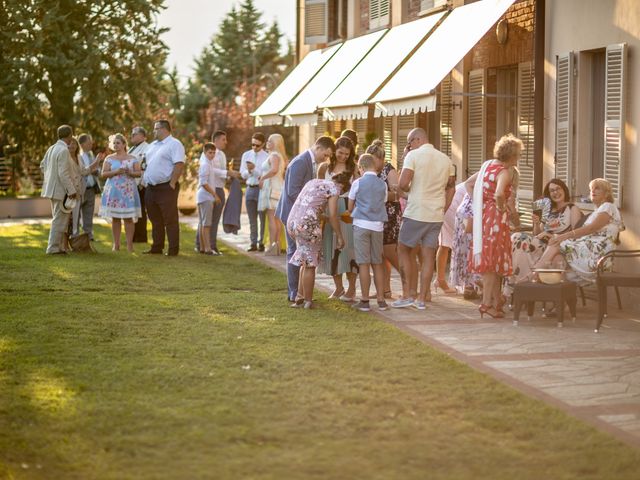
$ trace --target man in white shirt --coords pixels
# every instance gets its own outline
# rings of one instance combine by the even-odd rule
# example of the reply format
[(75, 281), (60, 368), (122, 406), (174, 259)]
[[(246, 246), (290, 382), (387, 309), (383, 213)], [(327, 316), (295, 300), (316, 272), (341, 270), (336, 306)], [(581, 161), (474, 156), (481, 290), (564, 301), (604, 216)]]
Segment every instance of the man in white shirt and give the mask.
[[(146, 169), (146, 151), (150, 145), (146, 142), (147, 136), (146, 130), (142, 126), (137, 126), (132, 129), (131, 136), (131, 146), (128, 152), (139, 160), (143, 176)], [(147, 232), (147, 217), (145, 201), (145, 196), (146, 190), (142, 182), (142, 177), (135, 179), (138, 186), (139, 194), (141, 202), (141, 217), (136, 221), (134, 233), (133, 242), (140, 243), (147, 243), (148, 239)]]
[[(431, 300), (430, 288), (434, 269), (435, 253), (438, 246), (438, 238), (444, 217), (444, 213), (452, 201), (455, 190), (455, 167), (448, 156), (437, 150), (427, 142), (427, 134), (423, 128), (415, 128), (409, 132), (407, 139), (407, 152), (398, 184), (399, 189), (408, 193), (407, 205), (403, 213), (403, 218), (398, 240), (398, 251), (403, 289), (403, 296), (391, 304), (394, 308), (413, 306), (420, 310), (426, 310), (426, 302)], [(417, 276), (417, 266), (414, 250), (418, 246), (422, 251), (422, 267), (420, 273), (420, 290), (416, 299), (412, 298), (409, 279)]]
[[(227, 145), (227, 136), (225, 131), (216, 131), (212, 136), (212, 141), (216, 148), (216, 153), (214, 158), (211, 162), (211, 170), (216, 174), (214, 185), (216, 195), (221, 199), (221, 202), (215, 204), (213, 210), (212, 223), (210, 232), (211, 248), (215, 255), (221, 255), (217, 247), (217, 236), (218, 228), (224, 207), (226, 199), (224, 187), (226, 179), (229, 177), (239, 178), (241, 173), (227, 168), (227, 160), (224, 151)], [(196, 232), (195, 250), (199, 252), (201, 249), (199, 236)], [(203, 152), (199, 161), (203, 161), (205, 157)]]
[[(80, 215), (82, 223), (82, 228), (83, 232), (88, 234), (91, 241), (94, 241), (93, 232), (93, 219), (95, 208), (95, 204), (96, 194), (100, 193), (101, 191), (98, 179), (99, 169), (97, 165), (94, 170), (87, 175), (83, 177), (86, 187), (80, 207)], [(77, 138), (81, 149), (80, 159), (85, 167), (90, 167), (96, 161), (93, 152), (93, 141), (91, 135), (87, 134), (82, 134)], [(104, 157), (104, 153), (100, 153), (98, 157)]]
[(154, 125), (154, 135), (156, 140), (150, 144), (145, 154), (147, 167), (143, 175), (143, 182), (146, 187), (145, 200), (148, 217), (152, 224), (152, 248), (142, 253), (147, 254), (163, 254), (165, 239), (165, 230), (168, 241), (168, 252), (164, 255), (175, 256), (179, 254), (179, 228), (178, 209), (179, 179), (184, 169), (185, 149), (181, 142), (171, 135), (171, 124), (166, 120), (157, 120)]
[(240, 174), (246, 183), (245, 198), (245, 203), (250, 225), (250, 235), (251, 245), (248, 249), (249, 252), (258, 251), (264, 251), (264, 244), (263, 239), (265, 224), (265, 210), (258, 212), (258, 202), (260, 194), (259, 182), (262, 171), (263, 163), (268, 159), (268, 153), (263, 149), (267, 138), (260, 132), (255, 132), (251, 139), (251, 150), (247, 151), (242, 155), (240, 169)]

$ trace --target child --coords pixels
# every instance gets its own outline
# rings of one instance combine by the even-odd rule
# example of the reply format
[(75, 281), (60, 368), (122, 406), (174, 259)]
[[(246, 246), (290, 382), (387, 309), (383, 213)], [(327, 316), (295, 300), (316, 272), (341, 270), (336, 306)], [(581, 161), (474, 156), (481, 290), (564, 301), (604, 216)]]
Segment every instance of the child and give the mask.
[(378, 177), (375, 167), (375, 160), (371, 154), (362, 154), (357, 165), (362, 176), (353, 182), (349, 195), (348, 211), (352, 212), (354, 237), (354, 245), (356, 261), (359, 266), (359, 276), (362, 295), (361, 301), (352, 306), (361, 311), (370, 311), (369, 301), (370, 279), (370, 272), (369, 265), (373, 265), (374, 280), (378, 305), (379, 310), (386, 310), (388, 306), (384, 299), (384, 267), (382, 262), (383, 240), (383, 227), (388, 218), (385, 205), (387, 198), (387, 187), (385, 182)]
[(206, 143), (204, 146), (204, 157), (200, 164), (198, 176), (199, 180), (196, 198), (199, 215), (198, 233), (200, 237), (200, 246), (204, 249), (199, 252), (208, 255), (214, 255), (210, 243), (210, 231), (212, 223), (213, 211), (213, 205), (221, 202), (221, 200), (215, 191), (215, 172), (211, 165), (217, 149), (213, 143)]

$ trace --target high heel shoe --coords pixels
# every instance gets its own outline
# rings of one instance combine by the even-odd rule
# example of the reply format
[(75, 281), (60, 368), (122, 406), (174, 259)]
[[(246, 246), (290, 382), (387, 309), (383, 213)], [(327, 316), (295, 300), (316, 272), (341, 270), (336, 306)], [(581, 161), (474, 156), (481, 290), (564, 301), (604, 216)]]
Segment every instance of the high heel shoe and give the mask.
[(278, 246), (274, 243), (273, 243), (265, 250), (264, 255), (267, 256), (275, 256), (279, 255), (279, 250)]
[[(485, 305), (486, 304), (481, 304), (478, 308), (481, 318), (483, 318), (484, 314), (486, 314), (493, 318), (504, 318), (504, 313), (497, 311), (494, 307)], [(495, 310), (495, 314), (491, 312)]]
[(443, 287), (443, 283), (437, 279), (433, 281), (433, 286), (436, 293), (437, 293), (439, 287), (445, 294), (452, 294), (457, 293), (457, 289), (450, 287), (449, 286), (446, 281), (444, 281), (444, 285)]

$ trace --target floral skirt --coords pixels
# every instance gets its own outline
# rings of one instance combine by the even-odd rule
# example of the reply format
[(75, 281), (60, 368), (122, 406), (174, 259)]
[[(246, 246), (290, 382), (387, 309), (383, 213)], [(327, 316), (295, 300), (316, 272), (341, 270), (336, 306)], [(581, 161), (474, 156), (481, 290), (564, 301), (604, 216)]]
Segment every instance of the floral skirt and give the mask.
[(316, 219), (315, 220), (304, 217), (301, 222), (297, 222), (292, 219), (290, 219), (287, 225), (287, 230), (289, 234), (296, 242), (296, 250), (289, 263), (300, 266), (307, 266), (316, 267), (320, 264), (322, 257), (322, 230), (320, 222)]

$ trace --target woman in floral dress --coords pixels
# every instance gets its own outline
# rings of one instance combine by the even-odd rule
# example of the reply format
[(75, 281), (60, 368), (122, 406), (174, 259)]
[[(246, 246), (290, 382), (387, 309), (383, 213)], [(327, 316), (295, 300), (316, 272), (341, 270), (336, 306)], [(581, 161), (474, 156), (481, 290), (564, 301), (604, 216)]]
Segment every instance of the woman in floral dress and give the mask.
[(469, 269), (469, 254), (472, 242), (471, 225), (472, 227), (473, 209), (472, 197), (467, 191), (460, 205), (456, 211), (454, 229), (454, 236), (452, 244), (452, 249), (449, 281), (452, 286), (463, 288), (463, 294), (465, 299), (470, 299), (477, 298), (478, 283), (479, 275), (472, 273)]
[(506, 293), (511, 293), (514, 284), (530, 279), (533, 267), (543, 254), (544, 250), (553, 234), (562, 234), (574, 228), (582, 218), (582, 213), (578, 207), (569, 202), (570, 194), (567, 186), (561, 179), (551, 179), (544, 188), (543, 197), (549, 201), (550, 205), (549, 214), (541, 217), (534, 213), (532, 217), (533, 232), (517, 232), (512, 235), (512, 255), (513, 275), (508, 278)]
[(495, 159), (486, 161), (478, 174), (474, 188), (473, 203), (473, 215), (474, 219), (472, 249), (470, 253), (470, 270), (482, 275), (483, 289), (483, 301), (479, 308), (482, 317), (485, 313), (494, 318), (505, 317), (502, 309), (504, 298), (501, 293), (502, 278), (512, 273), (511, 243), (507, 203), (512, 193), (512, 175), (508, 168), (516, 165), (523, 147), (522, 141), (510, 134), (497, 141), (494, 150)]
[(128, 251), (133, 253), (133, 239), (135, 223), (141, 216), (141, 204), (135, 179), (141, 176), (141, 170), (138, 158), (127, 153), (127, 142), (125, 136), (119, 133), (109, 138), (111, 148), (115, 153), (106, 157), (100, 177), (107, 179), (103, 190), (99, 215), (104, 218), (111, 219), (112, 223), (113, 245), (112, 250), (117, 252), (120, 248), (120, 239), (123, 219), (125, 226), (125, 233)]
[(583, 226), (558, 235), (554, 234), (549, 241), (549, 245), (535, 267), (544, 267), (552, 265), (555, 258), (558, 254), (562, 254), (570, 269), (573, 276), (578, 280), (589, 282), (594, 280), (598, 261), (602, 256), (614, 249), (619, 232), (624, 229), (620, 212), (614, 204), (611, 184), (606, 179), (596, 178), (589, 183), (591, 200), (596, 208), (586, 220)]
[(293, 306), (312, 307), (312, 298), (315, 280), (315, 271), (321, 260), (323, 235), (321, 219), (327, 207), (328, 213), (328, 220), (332, 226), (337, 237), (336, 248), (343, 249), (345, 242), (340, 227), (337, 214), (338, 208), (338, 198), (342, 191), (348, 191), (350, 187), (351, 172), (343, 172), (333, 176), (331, 180), (321, 179), (315, 179), (308, 182), (303, 188), (292, 207), (287, 223), (287, 230), (289, 234), (296, 242), (296, 250), (289, 263), (301, 266), (299, 281), (298, 295)]

